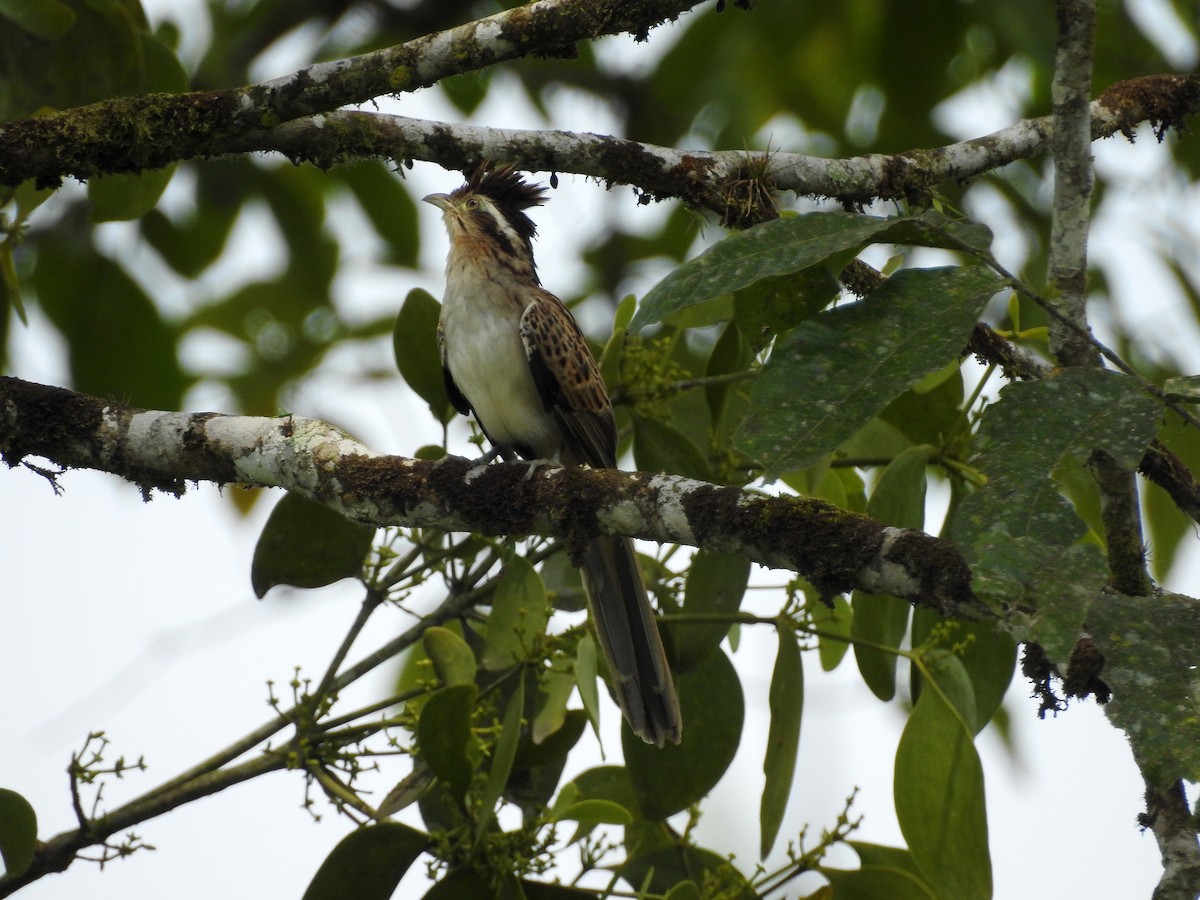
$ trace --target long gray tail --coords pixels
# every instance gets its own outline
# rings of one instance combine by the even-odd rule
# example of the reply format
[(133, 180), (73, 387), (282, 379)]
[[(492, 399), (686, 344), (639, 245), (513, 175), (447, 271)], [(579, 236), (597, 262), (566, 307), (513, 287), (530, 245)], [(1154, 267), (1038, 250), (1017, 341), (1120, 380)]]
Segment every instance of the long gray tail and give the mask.
[(682, 724), (677, 696), (661, 639), (638, 567), (632, 541), (626, 538), (601, 536), (591, 540), (586, 548), (583, 575), (589, 597), (599, 642), (610, 669), (617, 701), (633, 732), (647, 742), (660, 747), (666, 742), (679, 743)]

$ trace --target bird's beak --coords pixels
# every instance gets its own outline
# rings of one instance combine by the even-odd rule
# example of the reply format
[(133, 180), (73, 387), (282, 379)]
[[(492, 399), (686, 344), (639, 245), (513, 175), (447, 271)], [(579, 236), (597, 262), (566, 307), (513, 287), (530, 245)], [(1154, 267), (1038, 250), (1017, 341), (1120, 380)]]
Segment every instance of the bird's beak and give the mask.
[(431, 204), (444, 211), (449, 209), (451, 205), (451, 201), (449, 195), (444, 193), (434, 193), (422, 197), (423, 201)]

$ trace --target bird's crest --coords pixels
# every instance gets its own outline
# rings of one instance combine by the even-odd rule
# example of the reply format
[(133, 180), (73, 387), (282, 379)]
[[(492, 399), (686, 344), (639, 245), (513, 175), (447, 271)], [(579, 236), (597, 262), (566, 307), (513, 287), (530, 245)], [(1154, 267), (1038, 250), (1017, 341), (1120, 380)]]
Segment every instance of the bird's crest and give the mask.
[(525, 182), (513, 166), (508, 164), (495, 168), (490, 161), (485, 161), (467, 177), (467, 182), (451, 194), (457, 199), (469, 193), (476, 193), (487, 197), (493, 202), (516, 232), (529, 244), (536, 233), (536, 226), (523, 210), (545, 203), (547, 190), (542, 186)]

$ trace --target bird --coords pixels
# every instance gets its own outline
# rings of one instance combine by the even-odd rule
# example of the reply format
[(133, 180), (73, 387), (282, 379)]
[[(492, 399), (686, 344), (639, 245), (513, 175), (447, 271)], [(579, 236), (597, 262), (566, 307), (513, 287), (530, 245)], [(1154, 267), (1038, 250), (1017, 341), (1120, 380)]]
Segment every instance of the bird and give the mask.
[[(433, 193), (422, 199), (440, 209), (451, 242), (445, 270), (445, 289), (437, 333), (446, 390), (453, 406), (463, 415), (472, 414), (492, 447), (480, 460), (525, 458), (534, 466), (546, 461), (600, 468), (616, 468), (617, 435), (612, 404), (593, 354), (577, 322), (561, 300), (541, 286), (533, 254), (536, 226), (525, 210), (545, 203), (546, 188), (525, 181), (513, 166), (484, 162), (466, 176), (466, 182), (450, 193)], [(615, 699), (634, 734), (657, 747), (681, 741), (682, 721), (673, 678), (630, 538), (597, 534), (586, 542), (581, 570), (598, 642), (609, 667)]]

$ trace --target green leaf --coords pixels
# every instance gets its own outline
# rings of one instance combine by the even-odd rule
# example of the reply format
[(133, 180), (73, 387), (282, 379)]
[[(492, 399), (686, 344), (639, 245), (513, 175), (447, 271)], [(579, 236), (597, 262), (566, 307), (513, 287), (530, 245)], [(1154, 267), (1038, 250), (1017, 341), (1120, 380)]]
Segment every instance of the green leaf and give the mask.
[(373, 528), (349, 520), (330, 508), (293, 493), (286, 493), (274, 507), (257, 541), (251, 567), (251, 583), (256, 596), (261, 599), (269, 589), (277, 585), (311, 588), (322, 587), (347, 577), (358, 577), (375, 533)]
[[(709, 357), (704, 374), (707, 378), (745, 372), (753, 361), (753, 354), (736, 323), (730, 322), (725, 325)], [(713, 424), (714, 443), (724, 447), (725, 440), (724, 433), (730, 428), (730, 421), (736, 423), (744, 414), (747, 403), (744, 398), (738, 398), (748, 383), (743, 382), (739, 384), (710, 384), (705, 387), (705, 396), (708, 406), (710, 419)], [(735, 398), (741, 399), (730, 413)]]
[(496, 805), (504, 791), (512, 770), (521, 734), (521, 726), (525, 695), (524, 678), (518, 678), (513, 692), (506, 707), (500, 734), (494, 749), (484, 789), (480, 799), (480, 813), (476, 822), (476, 843), (482, 840), (494, 818)]
[(472, 739), (471, 720), (478, 691), (474, 684), (459, 684), (441, 688), (431, 694), (421, 710), (417, 727), (417, 735), (422, 758), (455, 799), (460, 799), (465, 795), (475, 769), (468, 756), (468, 745)]
[(420, 235), (416, 205), (402, 181), (382, 162), (369, 161), (339, 168), (334, 170), (350, 188), (357, 202), (369, 219), (376, 232), (388, 247), (387, 260), (399, 266), (414, 267), (418, 264), (419, 242)]
[(416, 288), (409, 292), (398, 314), (393, 335), (393, 347), (398, 368), (407, 383), (429, 406), (431, 412), (439, 422), (446, 423), (454, 414), (446, 390), (437, 339), (437, 327), (441, 307), (437, 300), (424, 290)]
[(968, 727), (956, 710), (935, 690), (924, 689), (907, 722), (896, 753), (894, 789), (897, 818), (915, 863), (939, 896), (961, 900), (991, 900), (992, 884), (982, 768)]
[(180, 408), (188, 380), (180, 369), (176, 354), (177, 331), (162, 318), (153, 301), (121, 266), (81, 245), (40, 244), (32, 282), (39, 303), (68, 343), (72, 386), (77, 390), (103, 397), (116, 397), (145, 408), (170, 410)]
[(765, 346), (774, 335), (787, 331), (818, 312), (838, 297), (840, 288), (835, 275), (825, 265), (819, 265), (797, 272), (764, 278), (734, 293), (734, 321), (755, 349)]
[(1200, 781), (1200, 641), (1200, 604), (1194, 598), (1168, 593), (1147, 597), (1126, 597), (1109, 592), (1088, 610), (1088, 627), (1105, 659), (1101, 676), (1113, 691), (1113, 699), (1104, 708), (1110, 719), (1128, 734), (1139, 767), (1150, 782), (1163, 791), (1180, 778), (1193, 783)]
[(633, 823), (633, 816), (626, 808), (612, 802), (600, 799), (587, 799), (574, 802), (564, 809), (553, 814), (551, 821), (571, 820), (593, 825), (600, 824), (627, 825)]
[(611, 392), (619, 381), (620, 363), (627, 336), (627, 327), (636, 307), (636, 297), (631, 294), (625, 296), (618, 305), (612, 330), (598, 358), (598, 365), (604, 382)]
[(681, 846), (658, 849), (629, 859), (617, 869), (623, 879), (636, 889), (645, 884), (651, 892), (661, 893), (673, 889), (678, 883), (693, 880), (705, 881), (705, 875), (711, 875), (714, 882), (722, 885), (721, 897), (731, 900), (757, 900), (758, 896), (745, 878), (726, 857), (703, 848), (692, 846)]
[(19, 27), (39, 38), (46, 40), (52, 40), (60, 37), (70, 30), (76, 20), (75, 13), (68, 5), (57, 0), (0, 0), (0, 15), (9, 19)]
[(713, 481), (713, 474), (708, 461), (691, 441), (672, 425), (657, 419), (635, 415), (633, 416), (634, 434), (634, 460), (638, 471), (680, 475), (705, 481)]
[(422, 643), (427, 654), (442, 685), (465, 684), (474, 684), (477, 668), (475, 657), (470, 647), (463, 638), (448, 628), (433, 626), (426, 630), (422, 637)]
[(706, 796), (728, 768), (739, 746), (744, 716), (744, 700), (738, 676), (726, 655), (718, 650), (698, 667), (676, 679), (682, 718), (686, 724), (681, 743), (658, 749), (636, 737), (626, 724), (622, 729), (622, 743), (627, 769), (641, 808), (650, 819), (662, 819), (691, 805)]
[(15, 879), (25, 872), (32, 862), (37, 844), (37, 818), (34, 809), (22, 795), (12, 790), (0, 788), (0, 856), (3, 860), (7, 878)]
[[(566, 706), (575, 688), (575, 678), (571, 672), (558, 670), (553, 663), (549, 667), (539, 671), (536, 711), (530, 725), (530, 740), (536, 745), (540, 745), (547, 737), (560, 731), (567, 719), (568, 713)], [(581, 717), (581, 722), (586, 723), (586, 712), (575, 710)]]
[(1044, 645), (1051, 660), (1065, 662), (1077, 637), (1088, 605), (1105, 583), (1108, 575), (1099, 547), (1075, 543), (1087, 530), (1051, 475), (1070, 459), (1087, 459), (1095, 448), (1106, 452), (1121, 466), (1135, 469), (1158, 426), (1159, 406), (1143, 393), (1137, 380), (1112, 371), (1069, 369), (1042, 381), (1007, 385), (985, 415), (976, 441), (981, 452), (975, 464), (988, 476), (988, 483), (963, 501), (952, 524), (952, 534), (973, 567), (974, 592), (988, 603), (1036, 609), (1030, 637)]
[(677, 268), (646, 294), (629, 328), (635, 332), (646, 325), (754, 284), (762, 279), (795, 273), (828, 260), (838, 270), (869, 243), (884, 242), (956, 247), (961, 239), (976, 247), (990, 243), (990, 236), (982, 226), (951, 220), (931, 210), (915, 218), (880, 218), (857, 214), (834, 212), (782, 217), (730, 235), (694, 259)]
[[(876, 520), (894, 527), (919, 529), (923, 526), (926, 488), (926, 467), (936, 451), (932, 446), (922, 445), (904, 450), (884, 469), (868, 502), (867, 513)], [(907, 630), (911, 605), (896, 597), (868, 594), (856, 591), (853, 596), (852, 638), (899, 649)], [(894, 696), (898, 654), (864, 643), (854, 643), (856, 660), (864, 681), (876, 696), (886, 701)]]
[(303, 895), (303, 900), (337, 900), (350, 896), (360, 900), (390, 900), (404, 874), (430, 843), (428, 835), (397, 822), (381, 822), (356, 829), (341, 840), (323, 862)]
[[(687, 574), (682, 612), (688, 614), (726, 616), (738, 612), (749, 578), (750, 562), (741, 556), (701, 550), (695, 553)], [(671, 648), (672, 667), (676, 674), (683, 674), (705, 661), (718, 647), (731, 627), (729, 622), (718, 621), (711, 623), (664, 623), (664, 636), (669, 636), (668, 644)]]
[(488, 670), (500, 670), (521, 662), (528, 658), (533, 643), (544, 633), (550, 614), (549, 604), (539, 574), (524, 557), (514, 557), (505, 566), (497, 582), (487, 623), (482, 665)]
[(481, 874), (470, 868), (460, 868), (451, 870), (427, 892), (423, 896), (425, 900), (464, 900), (464, 898), (488, 898), (495, 897), (499, 900), (508, 895), (498, 892), (497, 887)]
[(827, 633), (818, 636), (818, 655), (823, 671), (833, 671), (840, 663), (849, 648), (853, 614), (850, 604), (843, 595), (839, 594), (832, 599), (832, 608), (819, 600), (809, 599), (808, 606), (814, 627), (818, 628)]
[(532, 735), (523, 734), (517, 750), (513, 768), (526, 769), (549, 765), (565, 758), (578, 741), (587, 725), (588, 718), (585, 710), (573, 709), (567, 711), (563, 719), (561, 727), (536, 741)]
[(584, 635), (577, 644), (574, 670), (581, 701), (592, 725), (594, 732), (599, 736), (599, 703), (597, 649), (594, 641), (590, 635)]
[(837, 900), (878, 900), (883, 897), (889, 900), (940, 900), (939, 896), (925, 883), (921, 875), (893, 866), (864, 865), (855, 870), (820, 869), (820, 873), (827, 879)]
[(880, 413), (899, 393), (960, 355), (980, 312), (1001, 284), (987, 272), (961, 268), (901, 270), (865, 299), (814, 317), (780, 338), (753, 389), (751, 411), (739, 432), (739, 447), (763, 463), (770, 474), (809, 467)]
[(795, 633), (783, 623), (777, 623), (776, 628), (779, 643), (777, 657), (769, 689), (770, 724), (763, 766), (765, 781), (760, 807), (760, 859), (765, 859), (775, 843), (792, 789), (799, 744), (804, 696), (803, 671), (799, 647)]

